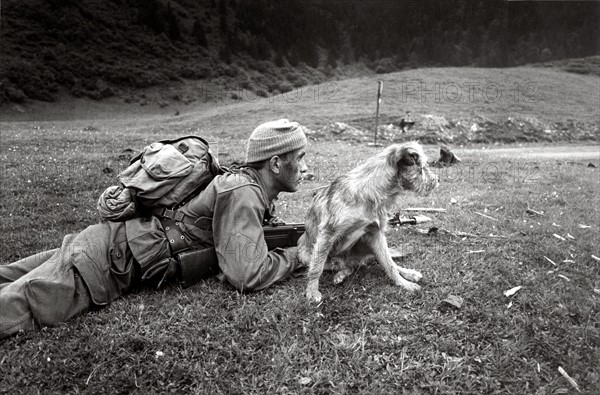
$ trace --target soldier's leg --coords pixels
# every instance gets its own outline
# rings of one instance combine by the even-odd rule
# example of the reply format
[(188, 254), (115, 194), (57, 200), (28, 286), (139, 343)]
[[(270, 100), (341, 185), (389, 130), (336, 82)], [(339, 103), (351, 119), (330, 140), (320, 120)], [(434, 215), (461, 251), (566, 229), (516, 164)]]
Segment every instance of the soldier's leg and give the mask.
[(58, 260), (58, 253), (38, 267), (15, 281), (4, 285), (0, 290), (0, 339), (9, 336), (21, 330), (31, 330), (53, 325), (63, 322), (89, 309), (92, 305), (89, 292), (76, 270), (68, 260)]
[(22, 276), (28, 273), (36, 268), (46, 261), (55, 254), (58, 249), (54, 249), (52, 250), (44, 251), (22, 259), (7, 265), (0, 265), (0, 289), (3, 284), (9, 283), (15, 281)]

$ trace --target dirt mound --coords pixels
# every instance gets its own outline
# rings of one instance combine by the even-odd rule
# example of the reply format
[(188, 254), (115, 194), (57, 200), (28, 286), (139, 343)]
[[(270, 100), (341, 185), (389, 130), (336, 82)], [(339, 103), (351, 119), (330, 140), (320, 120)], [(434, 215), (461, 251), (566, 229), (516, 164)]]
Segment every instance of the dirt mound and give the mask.
[[(403, 131), (398, 120), (394, 119), (385, 119), (386, 123), (380, 124), (377, 129), (377, 140), (383, 143), (417, 140), (425, 144), (442, 144), (465, 145), (476, 143), (488, 144), (493, 143), (546, 142), (585, 141), (597, 141), (598, 124), (569, 119), (559, 122), (546, 123), (530, 118), (515, 118), (509, 117), (503, 120), (495, 121), (481, 118), (468, 120), (462, 119), (449, 119), (443, 116), (431, 114), (424, 114), (415, 118), (415, 124), (413, 128)], [(316, 140), (328, 140), (366, 142), (373, 142), (375, 135), (374, 119), (357, 119), (348, 123), (336, 122), (327, 125), (319, 129), (308, 131), (309, 136)]]

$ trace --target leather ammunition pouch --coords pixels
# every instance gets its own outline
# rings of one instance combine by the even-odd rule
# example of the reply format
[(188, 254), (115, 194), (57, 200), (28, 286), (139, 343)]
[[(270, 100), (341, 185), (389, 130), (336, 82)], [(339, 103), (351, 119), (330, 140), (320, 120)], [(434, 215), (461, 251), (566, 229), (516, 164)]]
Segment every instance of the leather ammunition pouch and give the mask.
[(142, 268), (142, 281), (150, 281), (154, 284), (158, 280), (157, 289), (166, 283), (179, 277), (179, 265), (176, 259), (170, 257)]
[(174, 281), (178, 281), (181, 286), (186, 288), (202, 280), (218, 274), (220, 270), (218, 264), (218, 259), (214, 247), (202, 249), (190, 249), (176, 254), (172, 257), (166, 258), (147, 267), (143, 268), (142, 281), (150, 281), (154, 283), (158, 280), (157, 288), (161, 288), (165, 284)]
[[(203, 279), (208, 278), (219, 273), (218, 261), (214, 247), (200, 249), (191, 247), (186, 240), (184, 235), (180, 227), (180, 223), (183, 222), (197, 226), (193, 221), (187, 221), (180, 212), (172, 210), (162, 210), (161, 213), (155, 213), (161, 222), (166, 237), (168, 241), (171, 254), (171, 257), (165, 259), (142, 268), (142, 280), (154, 283), (158, 281), (157, 289), (168, 282), (177, 281), (184, 287), (188, 287), (198, 282)], [(164, 215), (163, 212), (164, 212), (175, 215)]]
[(190, 286), (198, 282), (203, 279), (213, 276), (219, 273), (218, 259), (214, 247), (185, 251), (175, 255), (180, 268), (180, 284), (185, 288)]

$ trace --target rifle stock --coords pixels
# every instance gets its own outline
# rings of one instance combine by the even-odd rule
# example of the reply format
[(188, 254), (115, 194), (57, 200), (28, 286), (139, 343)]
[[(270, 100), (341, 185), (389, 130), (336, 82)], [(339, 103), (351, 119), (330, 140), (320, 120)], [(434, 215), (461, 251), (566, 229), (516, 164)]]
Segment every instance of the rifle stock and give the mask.
[(298, 241), (299, 239), (305, 231), (305, 224), (301, 223), (288, 223), (290, 224), (274, 225), (269, 225), (263, 226), (265, 240), (269, 250), (277, 248), (283, 248), (297, 246)]
[[(214, 247), (193, 250), (181, 252), (175, 256), (179, 265), (179, 282), (184, 289), (196, 283), (202, 279), (207, 278), (219, 273), (218, 259)], [(264, 237), (269, 250), (296, 246), (300, 237), (305, 232), (305, 226), (301, 223), (293, 223), (295, 224), (275, 225), (269, 225), (263, 226), (264, 232)]]

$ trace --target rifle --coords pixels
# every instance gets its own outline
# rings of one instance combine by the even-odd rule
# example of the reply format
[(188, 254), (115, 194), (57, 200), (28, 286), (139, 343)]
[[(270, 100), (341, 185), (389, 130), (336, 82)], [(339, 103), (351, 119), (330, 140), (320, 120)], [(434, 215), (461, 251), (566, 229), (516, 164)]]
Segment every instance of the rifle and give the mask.
[(301, 223), (290, 223), (288, 224), (271, 224), (263, 226), (265, 240), (269, 250), (277, 248), (284, 248), (294, 246), (296, 247), (299, 239), (305, 231), (305, 224)]
[[(219, 273), (218, 260), (214, 247), (192, 250), (179, 253), (176, 258), (179, 265), (179, 283), (185, 288), (194, 284), (202, 279), (210, 277)], [(297, 246), (298, 240), (305, 231), (305, 225), (301, 223), (292, 223), (288, 224), (275, 224), (263, 225), (264, 237), (269, 251), (277, 248), (281, 248)]]
[[(298, 245), (297, 244), (299, 239), (305, 231), (305, 223), (298, 223), (280, 224), (274, 223), (263, 226), (265, 240), (269, 250), (276, 248), (284, 248)], [(431, 218), (421, 215), (417, 215), (409, 217), (400, 216), (400, 213), (394, 213), (388, 220), (388, 225), (393, 226), (414, 225), (432, 221)]]
[[(201, 279), (217, 274), (219, 270), (218, 268), (217, 259), (214, 248), (206, 248), (208, 249), (186, 251), (178, 254), (176, 258), (180, 266), (179, 271), (180, 284), (184, 287), (189, 286), (197, 282)], [(268, 250), (297, 246), (299, 239), (305, 231), (305, 223), (271, 223), (263, 226), (264, 236)], [(392, 226), (413, 225), (431, 221), (429, 217), (418, 215), (411, 217), (401, 217), (399, 213), (395, 213), (388, 220), (388, 224)], [(201, 266), (197, 262), (205, 262)]]

